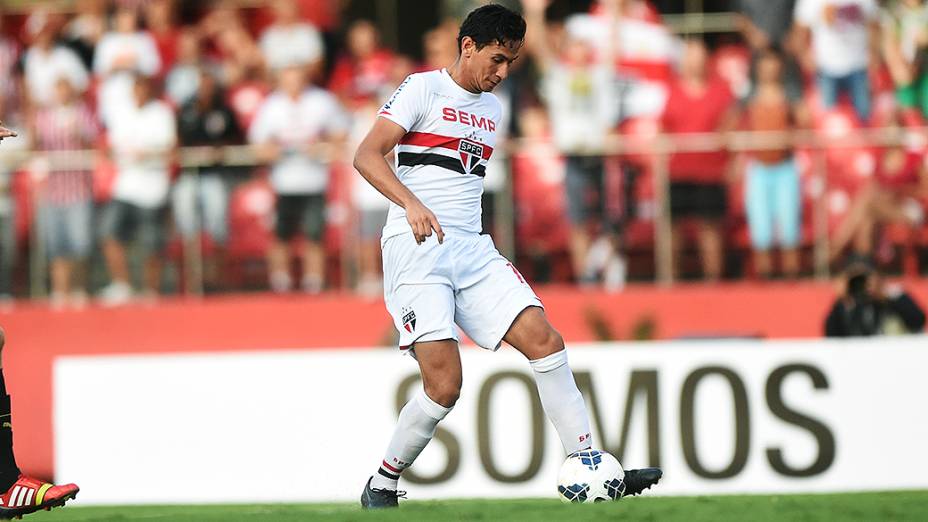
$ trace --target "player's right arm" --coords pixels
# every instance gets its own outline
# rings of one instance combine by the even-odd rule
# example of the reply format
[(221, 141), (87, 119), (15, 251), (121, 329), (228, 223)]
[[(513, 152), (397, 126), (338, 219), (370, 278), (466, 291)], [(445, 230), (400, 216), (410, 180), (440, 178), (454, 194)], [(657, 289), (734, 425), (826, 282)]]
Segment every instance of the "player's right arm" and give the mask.
[(407, 132), (402, 126), (384, 117), (378, 117), (373, 126), (356, 151), (354, 159), (354, 166), (363, 177), (382, 194), (396, 204), (405, 209), (407, 220), (419, 245), (435, 231), (437, 235), (439, 243), (443, 242), (444, 234), (436, 216), (399, 180), (384, 157), (392, 151)]

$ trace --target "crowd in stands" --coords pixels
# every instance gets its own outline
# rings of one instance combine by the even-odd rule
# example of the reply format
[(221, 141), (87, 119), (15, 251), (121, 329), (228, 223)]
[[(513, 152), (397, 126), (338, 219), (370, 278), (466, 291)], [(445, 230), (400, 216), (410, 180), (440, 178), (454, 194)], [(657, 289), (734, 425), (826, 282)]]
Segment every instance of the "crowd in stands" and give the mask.
[[(0, 14), (0, 119), (20, 133), (0, 148), (0, 298), (28, 294), (25, 268), (46, 270), (52, 307), (82, 306), (92, 293), (109, 305), (154, 298), (162, 291), (252, 289), (311, 293), (347, 286), (372, 297), (380, 293), (379, 235), (389, 202), (350, 169), (351, 152), (370, 126), (378, 108), (409, 73), (449, 66), (456, 58), (457, 19), (449, 19), (423, 34), (419, 62), (381, 44), (380, 30), (372, 18), (342, 22), (342, 2), (277, 0), (243, 5), (230, 0), (199, 2), (195, 10), (175, 0), (77, 0), (67, 13), (36, 7), (24, 14)], [(655, 187), (656, 155), (637, 151), (615, 154), (613, 144), (646, 144), (659, 133), (791, 132), (805, 129), (835, 138), (856, 130), (886, 129), (887, 147), (864, 143), (824, 150), (779, 139), (748, 150), (721, 144), (671, 153), (666, 162), (675, 277), (717, 280), (728, 277), (798, 277), (811, 274), (816, 209), (827, 223), (832, 263), (852, 252), (915, 274), (928, 241), (924, 218), (928, 192), (924, 135), (917, 132), (928, 113), (928, 1), (916, 0), (731, 0), (737, 23), (726, 35), (674, 35), (648, 0), (598, 0), (579, 12), (549, 0), (509, 1), (528, 21), (527, 41), (512, 76), (496, 90), (505, 107), (500, 142), (511, 141), (488, 165), (484, 201), (484, 231), (496, 234), (505, 227), (502, 198), (512, 186), (516, 258), (533, 280), (573, 281), (619, 289), (627, 278), (654, 278), (654, 222), (664, 199)], [(33, 150), (24, 162), (16, 150)]]

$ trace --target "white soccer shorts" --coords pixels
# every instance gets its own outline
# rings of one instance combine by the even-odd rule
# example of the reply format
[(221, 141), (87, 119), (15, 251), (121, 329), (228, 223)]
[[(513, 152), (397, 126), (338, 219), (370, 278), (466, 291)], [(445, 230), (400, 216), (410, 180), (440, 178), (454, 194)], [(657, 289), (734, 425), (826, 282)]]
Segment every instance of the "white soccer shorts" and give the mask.
[(455, 323), (479, 346), (494, 351), (498, 349), (504, 336), (520, 312), (530, 306), (542, 307), (542, 303), (515, 267), (496, 250), (490, 235), (446, 233), (443, 244), (439, 244), (435, 233), (419, 246), (410, 232), (383, 239), (384, 291), (386, 305), (400, 334), (399, 345), (403, 350), (415, 343), (448, 339), (458, 340)]

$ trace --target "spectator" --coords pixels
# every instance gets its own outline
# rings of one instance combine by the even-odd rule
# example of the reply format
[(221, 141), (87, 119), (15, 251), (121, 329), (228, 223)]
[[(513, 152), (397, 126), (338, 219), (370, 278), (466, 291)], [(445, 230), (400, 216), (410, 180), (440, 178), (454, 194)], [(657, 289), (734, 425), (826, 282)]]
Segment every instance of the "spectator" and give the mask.
[[(60, 308), (70, 304), (77, 307), (83, 306), (87, 299), (85, 287), (85, 264), (92, 246), (92, 221), (93, 199), (91, 173), (84, 157), (59, 155), (52, 164), (39, 199), (40, 205), (39, 212), (46, 252), (51, 261), (51, 303), (54, 308)], [(98, 125), (91, 111), (78, 97), (69, 80), (63, 77), (56, 84), (56, 98), (54, 103), (36, 113), (34, 127), (35, 145), (37, 149), (50, 152), (80, 151), (92, 148), (99, 134)]]
[(440, 69), (454, 63), (458, 55), (458, 51), (456, 40), (458, 29), (458, 25), (455, 21), (451, 20), (436, 27), (424, 33), (423, 38), (423, 47), (424, 61), (419, 71), (426, 71)]
[(170, 106), (154, 98), (150, 79), (143, 75), (136, 75), (134, 82), (135, 105), (129, 111), (119, 113), (113, 118), (109, 138), (117, 173), (112, 201), (106, 206), (100, 227), (104, 241), (104, 253), (112, 281), (100, 294), (106, 305), (124, 304), (132, 296), (126, 252), (126, 244), (133, 240), (139, 243), (144, 256), (144, 283), (146, 297), (156, 296), (160, 286), (160, 261), (158, 256), (164, 245), (166, 204), (170, 185), (170, 162), (176, 142), (175, 118)]
[(98, 93), (98, 106), (100, 118), (108, 128), (116, 123), (112, 121), (126, 112), (131, 112), (136, 102), (134, 91), (134, 78), (136, 74), (151, 76), (157, 75), (161, 69), (161, 63), (155, 42), (149, 34), (138, 29), (137, 11), (127, 7), (121, 7), (115, 14), (115, 30), (105, 34), (98, 45), (94, 58), (94, 72), (101, 83)]
[(176, 225), (186, 242), (197, 240), (200, 229), (208, 234), (218, 248), (216, 254), (204, 256), (204, 284), (207, 289), (217, 288), (219, 281), (219, 270), (228, 236), (228, 225), (227, 210), (229, 197), (226, 178), (228, 171), (222, 164), (220, 146), (242, 143), (243, 138), (232, 109), (226, 104), (224, 95), (214, 75), (206, 70), (202, 70), (196, 95), (181, 107), (178, 118), (180, 144), (189, 147), (209, 147), (206, 152), (210, 159), (202, 168), (186, 170), (175, 185), (173, 195), (173, 213)]
[(781, 55), (784, 87), (788, 96), (792, 101), (802, 95), (802, 75), (794, 56), (795, 40), (793, 28), (793, 14), (796, 0), (738, 0), (737, 5), (738, 11), (737, 24), (744, 39), (751, 51), (751, 74), (752, 84), (757, 82), (758, 61), (762, 53), (771, 49), (780, 49)]
[(598, 0), (591, 3), (590, 13), (571, 15), (566, 28), (572, 33), (582, 35), (595, 45), (599, 53), (606, 53), (611, 45), (614, 49), (616, 69), (619, 77), (621, 96), (621, 113), (623, 117), (659, 117), (668, 96), (666, 86), (672, 76), (672, 63), (677, 51), (677, 43), (672, 34), (661, 21), (660, 14), (649, 0)]
[(919, 333), (923, 331), (926, 319), (924, 311), (914, 299), (904, 291), (900, 285), (887, 285), (865, 257), (854, 257), (849, 262), (840, 281), (839, 295), (826, 318), (824, 328), (826, 337), (866, 336)]
[[(564, 219), (566, 211), (566, 198), (550, 198), (551, 194), (564, 193), (564, 160), (552, 141), (548, 116), (541, 105), (533, 104), (521, 108), (518, 112), (518, 122), (524, 145), (513, 152), (512, 161), (513, 196), (517, 211), (515, 238), (519, 254), (528, 257), (532, 262), (520, 264), (520, 271), (529, 270), (533, 275), (525, 274), (528, 278), (539, 281), (563, 280), (571, 276), (568, 272), (565, 277), (557, 277), (555, 260), (558, 253), (566, 250), (569, 244), (569, 226)], [(531, 219), (518, 219), (522, 216), (531, 216)]]
[(179, 33), (177, 45), (177, 57), (176, 61), (169, 71), (165, 79), (165, 89), (167, 97), (174, 105), (179, 107), (184, 104), (197, 92), (201, 71), (203, 65), (202, 60), (201, 44), (195, 30), (187, 29)]
[[(698, 242), (703, 274), (706, 279), (714, 281), (722, 277), (723, 265), (722, 225), (727, 212), (726, 172), (728, 168), (728, 154), (723, 150), (708, 152), (688, 152), (674, 153), (669, 160), (671, 217), (673, 221), (673, 243), (677, 265), (681, 262), (683, 227), (686, 221), (694, 220), (698, 227)], [(708, 77), (706, 65), (707, 51), (702, 40), (692, 39), (685, 43), (681, 60), (679, 77), (671, 87), (662, 119), (663, 130), (668, 133), (693, 133), (722, 132), (732, 129), (736, 121), (736, 112), (732, 94), (723, 79)]]
[(850, 242), (855, 254), (868, 256), (874, 253), (873, 242), (876, 229), (881, 224), (898, 223), (907, 225), (915, 235), (924, 223), (925, 211), (922, 201), (928, 200), (928, 171), (925, 166), (923, 151), (906, 149), (903, 145), (886, 147), (878, 157), (874, 179), (857, 194), (845, 219), (839, 226), (831, 242), (831, 259), (837, 259)]
[(216, 45), (222, 57), (224, 80), (224, 85), (233, 86), (252, 80), (263, 80), (265, 73), (265, 67), (264, 58), (259, 48), (251, 36), (243, 26), (233, 25), (222, 30), (218, 35)]
[(145, 4), (145, 22), (148, 33), (154, 42), (157, 49), (161, 65), (161, 71), (167, 71), (173, 66), (177, 56), (178, 37), (180, 32), (175, 21), (175, 4), (173, 0), (148, 0)]
[(896, 87), (896, 99), (900, 106), (908, 110), (916, 110), (921, 117), (928, 116), (928, 4), (923, 0), (892, 0), (885, 8), (882, 14), (882, 47), (883, 55)]
[(76, 0), (75, 5), (75, 15), (66, 25), (64, 29), (64, 37), (68, 44), (80, 57), (86, 69), (90, 70), (93, 65), (95, 49), (106, 30), (107, 25), (106, 6), (106, 0)]
[(272, 5), (275, 19), (273, 24), (264, 31), (260, 38), (260, 48), (269, 67), (274, 70), (295, 66), (306, 66), (312, 78), (321, 71), (321, 66), (324, 55), (324, 43), (318, 30), (312, 25), (301, 21), (298, 5), (290, 0), (274, 0)]
[(342, 140), (348, 125), (334, 96), (317, 87), (307, 87), (305, 72), (302, 67), (287, 67), (278, 73), (278, 89), (265, 100), (249, 131), (249, 141), (256, 145), (259, 159), (271, 163), (271, 184), (277, 196), (277, 211), (275, 238), (268, 254), (270, 285), (275, 292), (285, 292), (293, 288), (289, 268), (289, 242), (299, 233), (305, 234), (307, 240), (299, 254), (303, 262), (302, 289), (309, 293), (318, 293), (324, 288), (325, 260), (322, 244), (325, 216), (325, 198), (329, 180), (329, 163), (318, 156), (314, 147), (327, 141), (334, 142)]
[(53, 22), (43, 11), (32, 13), (27, 21), (27, 31), (33, 39), (33, 43), (26, 53), (24, 59), (24, 70), (26, 91), (31, 102), (39, 107), (51, 104), (55, 97), (55, 84), (59, 78), (66, 77), (78, 92), (83, 93), (88, 85), (88, 74), (76, 53), (69, 48), (56, 45), (57, 31)]
[(783, 47), (791, 30), (793, 19), (793, 11), (796, 0), (737, 0), (737, 25), (747, 43), (753, 52), (763, 51), (775, 47)]
[(389, 81), (395, 59), (393, 53), (380, 45), (380, 37), (376, 27), (370, 21), (360, 20), (353, 23), (348, 30), (346, 41), (347, 52), (341, 55), (336, 62), (329, 83), (329, 89), (349, 108), (371, 101), (379, 101), (389, 95), (393, 85)]
[[(570, 253), (575, 276), (584, 283), (597, 280), (599, 267), (589, 263), (593, 258), (589, 256), (593, 241), (592, 228), (600, 235), (610, 232), (605, 224), (604, 156), (606, 139), (616, 124), (618, 108), (612, 48), (597, 60), (593, 43), (583, 35), (567, 32), (560, 57), (549, 47), (549, 38), (544, 23), (544, 10), (547, 2), (543, 0), (523, 0), (529, 32), (533, 34), (527, 40), (529, 49), (542, 71), (541, 90), (551, 118), (555, 144), (566, 159), (566, 178), (568, 213), (571, 225)], [(618, 258), (609, 251), (607, 257)], [(614, 42), (616, 38), (610, 37), (608, 42)], [(618, 13), (612, 12), (613, 21)], [(614, 21), (609, 27), (615, 27)]]
[[(801, 209), (799, 175), (791, 149), (786, 147), (774, 149), (766, 148), (753, 153), (747, 168), (747, 181), (745, 185), (745, 205), (752, 243), (755, 270), (763, 278), (769, 278), (772, 273), (772, 261), (770, 251), (775, 241), (782, 250), (782, 270), (787, 277), (795, 278), (799, 271), (800, 213)], [(769, 49), (761, 52), (757, 60), (757, 82), (747, 106), (747, 127), (753, 131), (776, 131), (787, 132), (795, 128), (797, 121), (801, 118), (800, 99), (791, 99), (783, 81), (783, 60), (776, 51)]]
[(811, 38), (811, 53), (805, 49), (801, 52), (806, 70), (815, 72), (822, 105), (826, 108), (834, 107), (840, 94), (845, 92), (849, 95), (858, 118), (864, 123), (869, 122), (871, 110), (871, 97), (868, 70), (871, 60), (871, 45), (879, 41), (870, 34), (878, 32), (878, 14), (875, 0), (798, 0), (795, 12), (795, 20), (800, 32), (799, 40), (805, 48)]

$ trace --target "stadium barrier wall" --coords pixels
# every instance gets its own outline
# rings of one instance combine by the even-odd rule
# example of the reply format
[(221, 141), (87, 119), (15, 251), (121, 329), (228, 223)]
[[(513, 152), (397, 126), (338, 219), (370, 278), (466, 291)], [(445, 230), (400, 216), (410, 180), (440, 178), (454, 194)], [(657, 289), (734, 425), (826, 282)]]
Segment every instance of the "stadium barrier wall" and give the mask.
[[(3, 352), (4, 375), (13, 400), (15, 452), (21, 468), (49, 480), (55, 476), (52, 417), (52, 362), (60, 356), (206, 352), (213, 353), (286, 349), (341, 348), (387, 346), (393, 342), (394, 329), (381, 301), (349, 295), (328, 294), (314, 297), (257, 295), (218, 297), (205, 300), (187, 299), (165, 299), (154, 305), (136, 305), (113, 309), (91, 307), (80, 311), (54, 311), (40, 303), (18, 303), (11, 312), (0, 312), (0, 324), (7, 332), (7, 345)], [(541, 287), (537, 289), (552, 322), (569, 343), (628, 340), (642, 338), (667, 339), (716, 336), (731, 337), (796, 338), (821, 336), (823, 320), (834, 298), (834, 288), (828, 284), (806, 282), (774, 284), (735, 283), (712, 285), (680, 285), (669, 289), (635, 284), (616, 294), (565, 287)], [(923, 305), (928, 304), (928, 280), (911, 280), (904, 284)]]
[[(81, 503), (157, 503), (354, 501), (381, 458), (399, 408), (419, 384), (414, 361), (394, 352), (358, 349), (61, 357), (54, 364), (55, 466), (58, 478), (82, 483)], [(594, 439), (628, 466), (661, 465), (666, 475), (656, 494), (778, 493), (928, 488), (928, 448), (928, 413), (923, 404), (928, 392), (928, 337), (915, 336), (866, 340), (757, 341), (751, 340), (584, 344), (572, 347), (569, 357), (594, 419)], [(404, 482), (412, 498), (481, 497), (554, 497), (557, 472), (565, 454), (537, 399), (528, 364), (513, 350), (490, 352), (470, 348), (463, 351), (464, 387), (460, 400)]]

